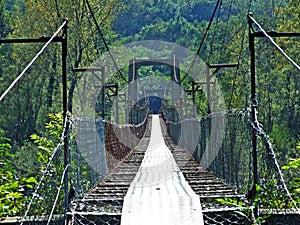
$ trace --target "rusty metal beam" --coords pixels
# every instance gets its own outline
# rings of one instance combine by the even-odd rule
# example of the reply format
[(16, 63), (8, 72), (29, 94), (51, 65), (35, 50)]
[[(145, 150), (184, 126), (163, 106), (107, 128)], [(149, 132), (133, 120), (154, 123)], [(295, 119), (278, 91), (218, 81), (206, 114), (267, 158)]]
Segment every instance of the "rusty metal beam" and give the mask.
[(87, 72), (85, 71), (90, 72), (99, 72), (97, 71), (103, 72), (104, 70), (104, 66), (100, 67), (87, 67), (77, 68), (73, 68), (73, 71), (76, 72)]
[[(47, 42), (49, 41), (51, 37), (45, 37), (43, 36), (39, 38), (20, 38), (4, 39), (0, 39), (0, 44), (5, 44), (22, 43), (40, 43)], [(52, 42), (63, 42), (64, 38), (59, 36), (53, 38)]]
[(221, 64), (207, 64), (209, 68), (228, 68), (237, 67), (240, 65), (237, 63), (232, 64), (228, 63), (223, 63)]

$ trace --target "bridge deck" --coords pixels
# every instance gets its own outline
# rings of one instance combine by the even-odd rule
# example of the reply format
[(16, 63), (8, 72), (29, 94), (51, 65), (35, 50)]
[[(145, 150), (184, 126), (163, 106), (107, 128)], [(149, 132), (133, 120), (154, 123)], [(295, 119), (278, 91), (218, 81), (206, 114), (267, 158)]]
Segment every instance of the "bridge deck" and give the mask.
[(199, 225), (203, 224), (203, 219), (199, 197), (194, 192), (186, 181), (175, 160), (170, 150), (166, 145), (162, 134), (158, 115), (154, 115), (152, 119), (152, 128), (150, 142), (138, 171), (124, 199), (123, 209), (122, 214), (121, 225), (160, 224), (184, 224), (191, 225), (195, 224)]
[[(171, 209), (174, 214), (178, 214), (177, 219), (174, 216), (173, 220), (181, 220), (178, 224), (184, 224), (184, 221), (188, 221), (187, 217), (192, 218), (200, 224), (202, 219), (201, 208), (205, 211), (209, 208), (214, 208), (218, 203), (214, 201), (217, 197), (237, 195), (236, 190), (232, 187), (226, 185), (223, 181), (200, 166), (186, 150), (174, 144), (167, 134), (165, 124), (161, 121), (162, 131), (160, 134), (156, 131), (151, 133), (152, 123), (149, 122), (145, 133), (140, 143), (114, 170), (109, 172), (95, 188), (85, 193), (84, 197), (80, 199), (76, 199), (72, 204), (71, 214), (78, 219), (81, 223), (74, 222), (74, 224), (83, 224), (93, 220), (95, 224), (104, 224), (109, 221), (107, 224), (119, 224), (122, 215), (122, 224), (135, 224), (129, 216), (143, 210), (149, 210), (152, 206), (152, 212), (148, 211), (149, 215), (157, 213), (163, 213), (166, 219), (171, 216), (171, 212), (166, 212)], [(159, 143), (164, 146), (161, 152), (153, 150), (153, 147)], [(157, 139), (160, 135), (160, 140), (156, 140), (150, 141), (151, 134), (155, 135)], [(190, 216), (189, 212), (197, 211), (196, 216)], [(168, 210), (163, 210), (164, 204), (168, 204)], [(178, 204), (179, 201), (182, 205), (176, 209), (174, 205)], [(158, 116), (154, 119), (156, 127), (158, 122)], [(101, 217), (101, 222), (98, 223), (96, 217)], [(184, 205), (188, 205), (185, 212), (183, 209)], [(148, 215), (143, 212), (144, 218)], [(194, 224), (190, 221), (185, 224)], [(148, 224), (142, 222), (136, 224)], [(142, 191), (147, 194), (141, 195)], [(162, 134), (164, 141), (161, 139)], [(201, 206), (199, 202), (200, 196)], [(134, 219), (138, 221), (138, 217)]]

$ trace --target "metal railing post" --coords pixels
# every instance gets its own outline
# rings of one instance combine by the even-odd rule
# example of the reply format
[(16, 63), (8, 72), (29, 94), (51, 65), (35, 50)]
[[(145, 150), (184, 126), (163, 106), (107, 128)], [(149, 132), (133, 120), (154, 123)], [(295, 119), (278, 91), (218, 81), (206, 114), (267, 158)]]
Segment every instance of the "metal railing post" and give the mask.
[[(67, 119), (68, 106), (67, 95), (67, 27), (67, 22), (63, 29), (62, 50), (62, 72), (63, 98), (63, 118), (65, 122)], [(68, 176), (69, 156), (68, 135), (69, 123), (67, 120), (66, 124), (66, 128), (64, 132), (64, 165), (65, 171), (64, 184), (65, 200), (64, 198), (65, 212), (65, 223), (67, 223), (67, 213), (69, 209), (69, 203)]]
[[(258, 101), (256, 97), (256, 83), (255, 62), (255, 45), (254, 41), (255, 37), (254, 36), (251, 32), (252, 26), (252, 22), (250, 17), (248, 21), (249, 25), (249, 41), (250, 57), (251, 63), (250, 67), (251, 71), (251, 101), (252, 99), (251, 111), (252, 121), (255, 127), (257, 127), (258, 126), (257, 121), (257, 111)], [(257, 195), (257, 186), (259, 183), (258, 170), (257, 149), (257, 140), (256, 131), (254, 128), (252, 131), (252, 149), (253, 171), (253, 182), (252, 191), (252, 200), (256, 200), (255, 199)], [(257, 218), (259, 214), (258, 204), (255, 204), (254, 213), (255, 218)]]

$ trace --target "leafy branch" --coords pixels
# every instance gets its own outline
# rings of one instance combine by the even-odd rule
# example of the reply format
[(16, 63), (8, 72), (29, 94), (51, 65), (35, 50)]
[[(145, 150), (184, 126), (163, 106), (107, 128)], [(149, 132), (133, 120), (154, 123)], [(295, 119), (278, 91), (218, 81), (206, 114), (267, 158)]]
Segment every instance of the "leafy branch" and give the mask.
[(25, 211), (26, 207), (26, 202), (28, 202), (28, 198), (27, 193), (34, 188), (34, 186), (37, 182), (34, 177), (25, 178), (27, 177), (19, 178), (15, 175), (15, 171), (12, 167), (12, 159), (16, 156), (10, 153), (9, 151), (11, 147), (9, 143), (9, 139), (3, 136), (3, 132), (4, 131), (0, 130), (0, 189), (0, 217), (4, 217), (13, 216), (19, 215)]

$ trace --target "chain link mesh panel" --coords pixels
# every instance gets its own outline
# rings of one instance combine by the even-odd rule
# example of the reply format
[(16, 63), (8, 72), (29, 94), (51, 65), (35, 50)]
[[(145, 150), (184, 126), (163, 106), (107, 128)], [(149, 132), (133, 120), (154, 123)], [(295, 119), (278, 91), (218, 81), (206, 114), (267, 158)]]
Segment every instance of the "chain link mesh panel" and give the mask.
[[(300, 220), (299, 206), (297, 202), (297, 196), (289, 192), (286, 184), (292, 182), (288, 175), (283, 173), (281, 166), (277, 160), (276, 152), (271, 143), (270, 137), (265, 133), (261, 125), (255, 126), (251, 121), (250, 116), (250, 112), (246, 110), (236, 111), (231, 111), (209, 115), (200, 119), (193, 119), (185, 120), (177, 123), (171, 122), (175, 120), (171, 118), (173, 114), (169, 112), (172, 109), (168, 108), (166, 113), (164, 110), (165, 120), (168, 126), (168, 131), (174, 142), (182, 146), (188, 150), (200, 164), (205, 162), (204, 153), (212, 146), (209, 142), (216, 137), (213, 128), (212, 121), (214, 117), (221, 117), (225, 126), (216, 126), (225, 130), (223, 140), (213, 161), (211, 161), (207, 169), (222, 179), (229, 185), (234, 185), (240, 193), (244, 193), (243, 204), (248, 209), (247, 205), (252, 204), (258, 206), (260, 214), (258, 220), (264, 221), (268, 224), (295, 224), (295, 222)], [(258, 195), (255, 201), (251, 195), (252, 177), (252, 136), (254, 132), (258, 137), (258, 169), (259, 185), (257, 188)], [(205, 199), (201, 204), (211, 210), (217, 209), (222, 206), (211, 200), (207, 203)], [(236, 204), (241, 201), (236, 199), (233, 195), (233, 198), (226, 198), (222, 200), (223, 204), (229, 203)], [(223, 217), (216, 214), (210, 218), (207, 218), (210, 224), (218, 224), (216, 218)], [(249, 211), (247, 209), (245, 213), (237, 212), (237, 214), (249, 217)], [(235, 220), (228, 223), (228, 219), (224, 224), (235, 224)], [(197, 138), (193, 137), (194, 134), (199, 134)], [(211, 213), (204, 213), (205, 215), (214, 215)]]
[[(251, 129), (248, 124), (249, 116), (246, 111), (231, 111), (224, 113), (218, 113), (207, 116), (200, 119), (190, 119), (182, 121), (179, 123), (168, 122), (169, 130), (169, 134), (175, 143), (187, 149), (194, 157), (198, 163), (202, 163), (209, 170), (220, 178), (225, 180), (228, 185), (233, 185), (241, 191), (243, 191), (249, 186), (250, 164), (250, 154), (252, 146), (251, 137)], [(217, 139), (219, 139), (219, 146), (216, 145)]]
[(123, 203), (123, 199), (129, 186), (135, 175), (143, 158), (143, 152), (146, 148), (147, 144), (149, 140), (151, 127), (149, 128), (147, 116), (146, 114), (142, 123), (138, 125), (118, 125), (105, 121), (105, 152), (107, 168), (107, 172), (103, 178), (98, 181), (96, 185), (88, 190), (81, 196), (79, 196), (72, 201), (71, 206), (71, 211), (68, 213), (70, 222), (73, 224), (110, 224), (108, 225), (120, 224), (121, 212)]

